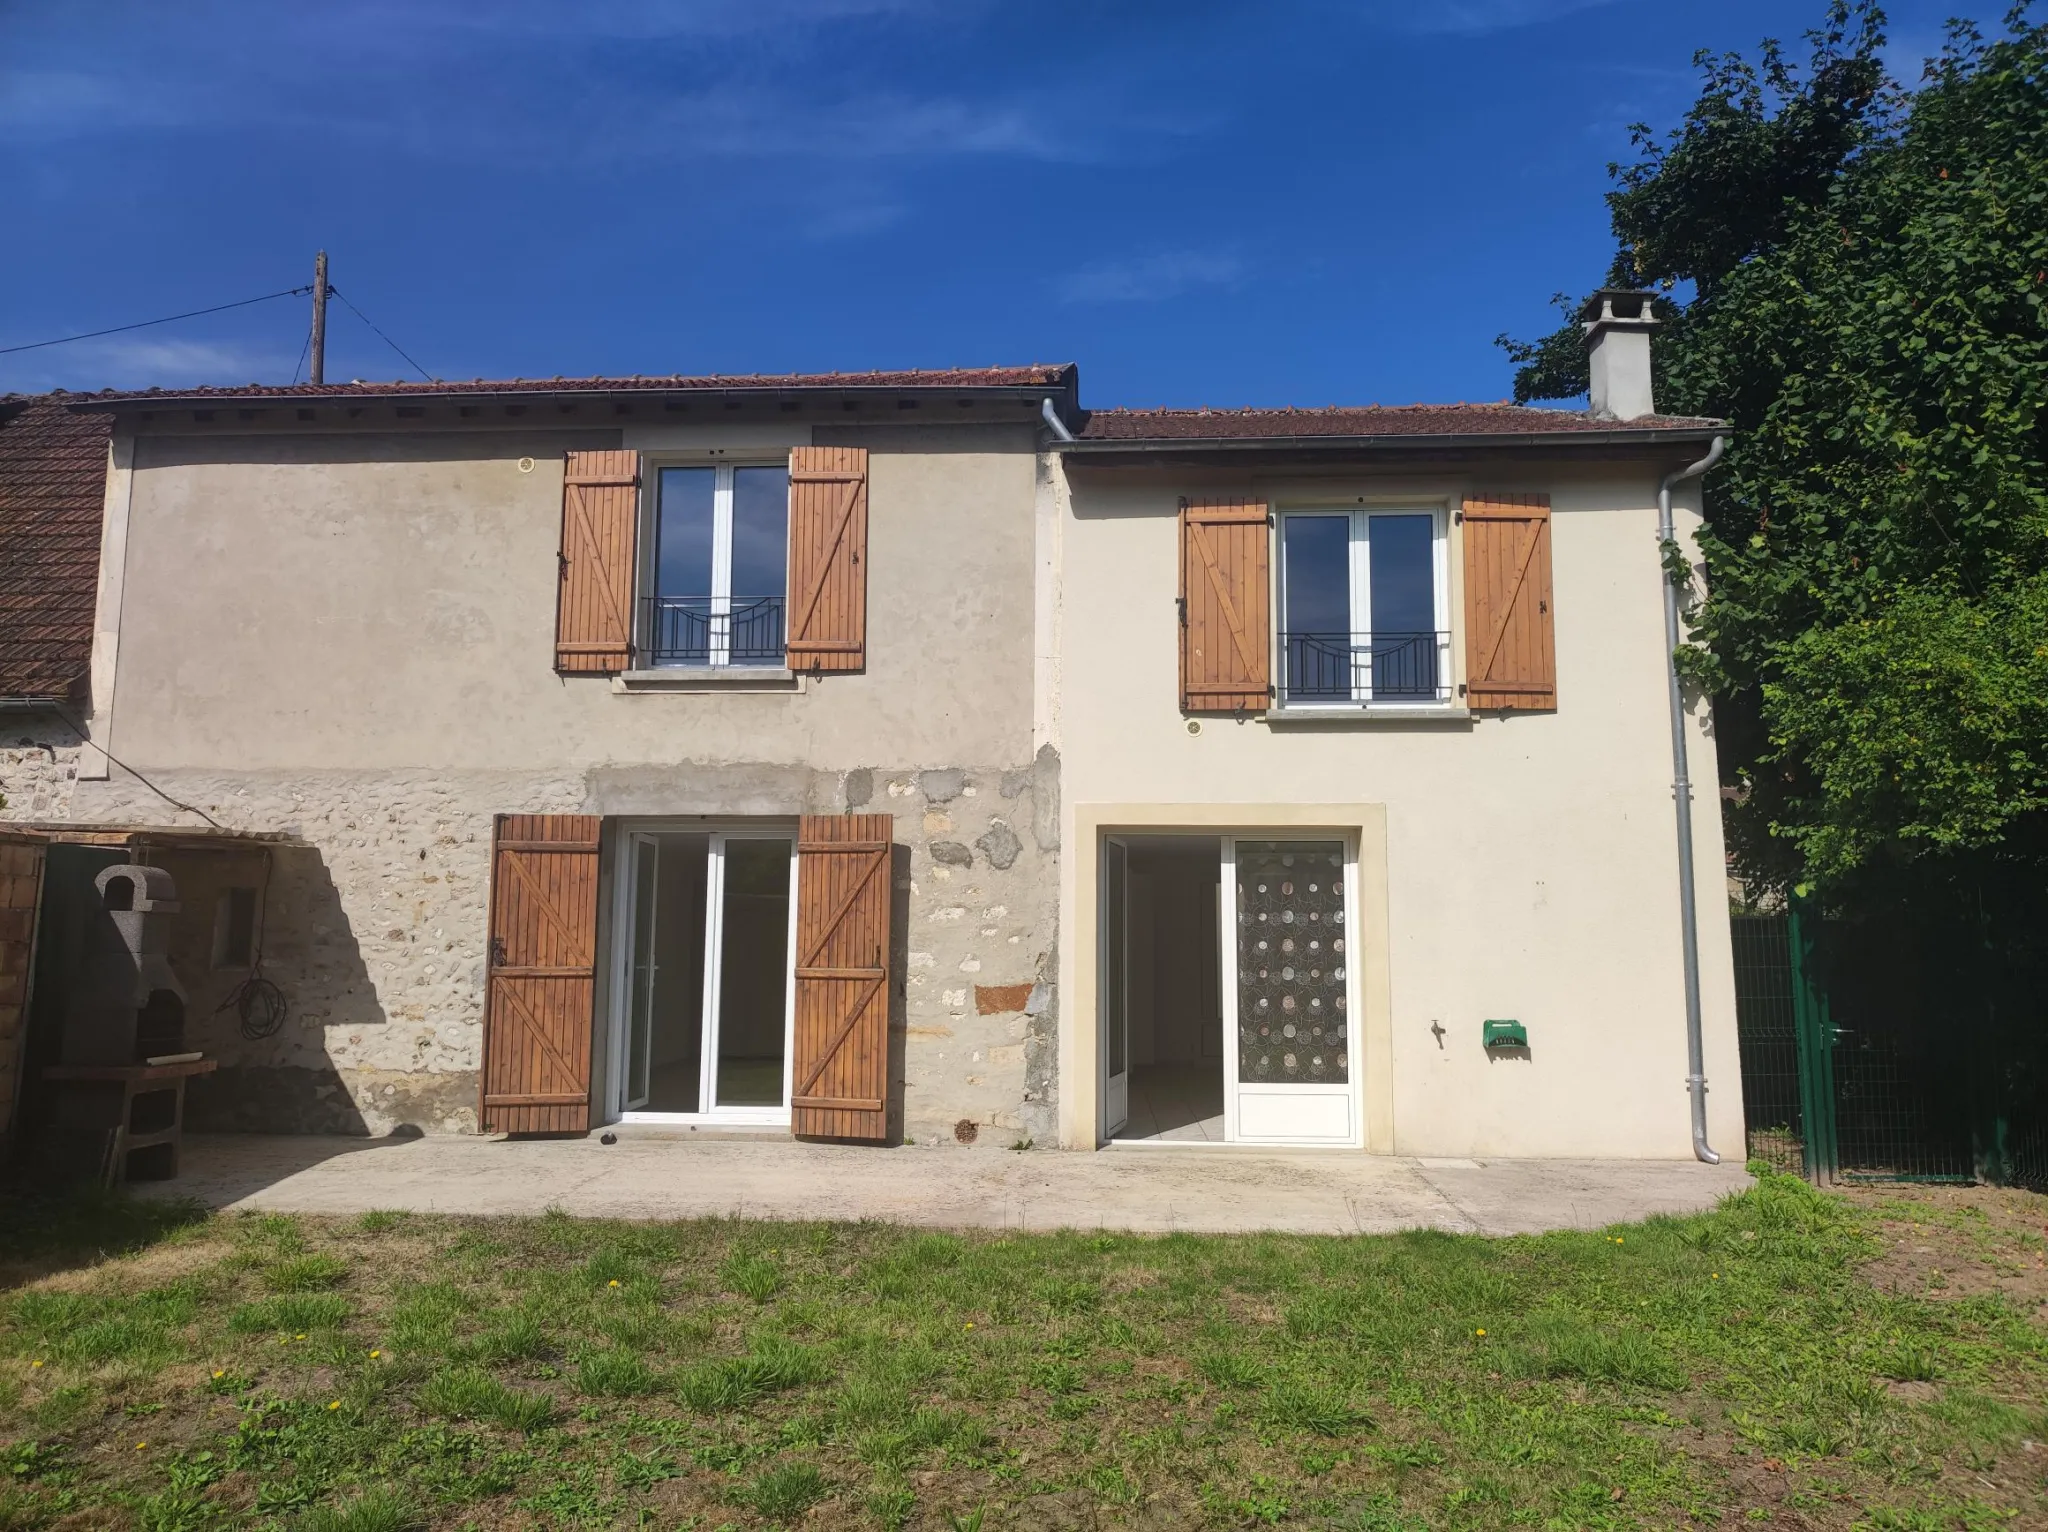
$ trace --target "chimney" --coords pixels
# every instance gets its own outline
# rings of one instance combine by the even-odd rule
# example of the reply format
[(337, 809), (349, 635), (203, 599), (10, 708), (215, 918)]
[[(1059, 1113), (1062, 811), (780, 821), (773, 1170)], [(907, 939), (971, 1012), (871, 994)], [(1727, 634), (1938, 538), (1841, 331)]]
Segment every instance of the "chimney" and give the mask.
[(1590, 377), (1590, 410), (1595, 417), (1624, 421), (1654, 414), (1650, 335), (1657, 322), (1652, 312), (1650, 292), (1621, 289), (1602, 289), (1593, 294), (1582, 311)]

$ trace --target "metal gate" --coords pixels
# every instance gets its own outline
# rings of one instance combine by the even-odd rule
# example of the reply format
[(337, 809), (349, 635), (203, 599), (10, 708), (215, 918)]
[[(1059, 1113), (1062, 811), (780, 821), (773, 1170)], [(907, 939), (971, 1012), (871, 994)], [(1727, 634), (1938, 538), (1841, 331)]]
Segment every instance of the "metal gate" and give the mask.
[(2034, 1030), (1999, 1024), (1992, 1007), (1967, 999), (1917, 948), (1880, 928), (1815, 918), (1795, 904), (1784, 914), (1735, 914), (1732, 919), (1738, 1026), (1749, 1156), (1822, 1182), (1846, 1179), (1965, 1181), (1982, 1178), (2038, 1187), (2048, 1183), (2048, 1105), (2038, 1084), (2047, 1054)]

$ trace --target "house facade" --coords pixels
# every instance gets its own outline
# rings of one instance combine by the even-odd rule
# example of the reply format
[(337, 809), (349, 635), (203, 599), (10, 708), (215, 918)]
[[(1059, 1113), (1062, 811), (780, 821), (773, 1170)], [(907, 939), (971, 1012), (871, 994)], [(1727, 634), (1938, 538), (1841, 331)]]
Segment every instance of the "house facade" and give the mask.
[[(297, 387), (90, 396), (71, 408), (108, 422), (87, 730), (72, 779), (8, 818), (50, 842), (49, 883), (77, 890), (92, 858), (152, 860), (178, 880), (187, 1044), (222, 1064), (193, 1088), (193, 1124), (303, 1131), (748, 1132), (879, 1142), (1095, 1147), (1116, 1141), (1305, 1144), (1428, 1155), (1687, 1155), (1686, 1051), (1656, 526), (1659, 479), (1702, 453), (1716, 423), (1485, 407), (1325, 412), (1088, 412), (1069, 366), (944, 373)], [(1742, 1126), (1718, 823), (1700, 815), (1702, 1000), (1712, 1134), (1738, 1143)], [(1685, 722), (1694, 781), (1715, 780), (1710, 718), (1695, 701)], [(60, 958), (36, 968), (45, 1028), (62, 1026)]]

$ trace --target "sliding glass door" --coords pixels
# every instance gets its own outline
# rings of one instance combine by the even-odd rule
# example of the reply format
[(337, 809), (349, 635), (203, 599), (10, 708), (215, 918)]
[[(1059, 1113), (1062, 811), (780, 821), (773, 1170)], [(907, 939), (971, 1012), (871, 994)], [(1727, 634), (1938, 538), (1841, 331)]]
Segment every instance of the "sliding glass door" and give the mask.
[(787, 831), (748, 828), (668, 830), (654, 826), (628, 830), (620, 846), (614, 974), (614, 1102), (627, 1119), (698, 1120), (734, 1123), (787, 1123), (793, 994), (795, 837)]

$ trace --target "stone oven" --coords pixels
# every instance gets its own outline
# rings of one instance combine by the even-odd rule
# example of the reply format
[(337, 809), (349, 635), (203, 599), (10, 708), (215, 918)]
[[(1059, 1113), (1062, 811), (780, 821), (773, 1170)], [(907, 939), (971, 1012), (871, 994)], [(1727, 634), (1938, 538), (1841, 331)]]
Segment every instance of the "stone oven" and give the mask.
[(180, 911), (174, 879), (161, 868), (122, 862), (102, 869), (93, 881), (99, 901), (88, 908), (80, 961), (64, 1006), (60, 1057), (65, 1065), (129, 1065), (183, 1051), (186, 993), (165, 956), (172, 921)]

